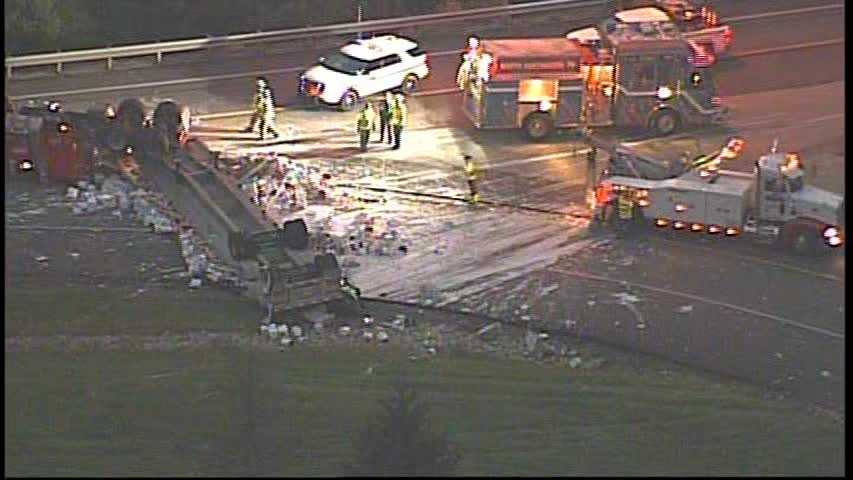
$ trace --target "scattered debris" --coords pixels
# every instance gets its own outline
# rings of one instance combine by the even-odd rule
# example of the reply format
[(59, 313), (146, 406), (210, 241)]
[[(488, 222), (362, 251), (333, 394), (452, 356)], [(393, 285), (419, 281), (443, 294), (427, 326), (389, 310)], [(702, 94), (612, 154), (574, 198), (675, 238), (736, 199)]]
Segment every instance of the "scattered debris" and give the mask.
[(490, 331), (502, 325), (498, 322), (494, 322), (492, 323), (487, 325), (478, 330), (476, 333), (477, 336), (481, 336)]
[(640, 299), (634, 295), (626, 292), (620, 293), (611, 293), (611, 296), (617, 298), (618, 303), (623, 304), (629, 304), (636, 303), (640, 301)]
[(36, 258), (35, 256), (35, 261), (41, 263), (45, 263), (50, 259), (46, 256), (37, 256)]
[(541, 289), (539, 293), (540, 298), (548, 295), (554, 291), (560, 288), (560, 285), (556, 284), (553, 284), (548, 286)]

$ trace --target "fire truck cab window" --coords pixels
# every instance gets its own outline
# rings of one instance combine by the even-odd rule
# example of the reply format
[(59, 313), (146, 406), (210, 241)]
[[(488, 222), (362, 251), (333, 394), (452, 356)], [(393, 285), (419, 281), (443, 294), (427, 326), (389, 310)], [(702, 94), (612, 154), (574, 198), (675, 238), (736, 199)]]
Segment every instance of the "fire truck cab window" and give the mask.
[(625, 63), (625, 83), (634, 89), (654, 89), (657, 85), (656, 73), (655, 68), (655, 63), (648, 61), (639, 62), (635, 61), (630, 63)]
[(656, 79), (658, 85), (667, 85), (674, 84), (680, 77), (677, 64), (675, 61), (675, 57), (671, 55), (660, 56), (655, 63), (657, 67), (657, 75)]

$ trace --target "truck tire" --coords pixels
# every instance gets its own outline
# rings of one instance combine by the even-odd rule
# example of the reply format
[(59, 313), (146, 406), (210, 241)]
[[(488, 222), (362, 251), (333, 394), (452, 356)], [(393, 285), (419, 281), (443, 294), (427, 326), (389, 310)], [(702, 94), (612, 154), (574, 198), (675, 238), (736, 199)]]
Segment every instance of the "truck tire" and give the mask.
[(180, 109), (179, 105), (172, 101), (164, 101), (156, 106), (153, 116), (153, 122), (154, 126), (166, 132), (170, 139), (177, 141), (177, 134), (178, 128), (181, 122), (180, 115)]
[(233, 259), (240, 261), (247, 259), (245, 244), (245, 237), (242, 232), (229, 232), (228, 241), (229, 247), (229, 251)]
[(529, 139), (535, 141), (541, 141), (548, 137), (554, 130), (554, 124), (550, 115), (544, 112), (533, 112), (526, 117), (523, 123), (524, 132)]
[(285, 222), (282, 227), (284, 242), (287, 247), (296, 250), (303, 250), (308, 248), (309, 244), (309, 239), (306, 225), (302, 219), (299, 219), (291, 221)]
[(796, 255), (805, 255), (813, 253), (817, 250), (820, 233), (810, 226), (802, 224), (792, 224), (784, 227), (782, 236), (783, 240), (783, 245)]
[(655, 134), (659, 136), (667, 136), (676, 132), (680, 126), (680, 119), (677, 113), (669, 109), (662, 109), (655, 113), (651, 118), (649, 124), (650, 127)]
[(340, 104), (339, 108), (343, 111), (350, 111), (354, 110), (357, 106), (359, 102), (359, 95), (354, 90), (350, 89), (345, 92), (342, 96), (340, 100)]
[(419, 80), (417, 76), (413, 74), (408, 74), (405, 78), (401, 86), (402, 90), (407, 94), (411, 94), (417, 89)]
[(130, 134), (134, 131), (142, 128), (144, 119), (144, 106), (140, 100), (136, 99), (125, 99), (119, 106), (116, 113), (116, 120), (126, 134)]

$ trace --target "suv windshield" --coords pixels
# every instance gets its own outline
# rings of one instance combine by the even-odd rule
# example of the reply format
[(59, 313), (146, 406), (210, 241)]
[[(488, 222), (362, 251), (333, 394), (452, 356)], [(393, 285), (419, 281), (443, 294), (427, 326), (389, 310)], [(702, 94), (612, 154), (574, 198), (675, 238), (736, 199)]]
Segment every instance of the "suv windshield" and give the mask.
[(369, 63), (339, 52), (334, 52), (320, 62), (320, 64), (332, 70), (347, 74), (354, 75), (360, 71), (365, 71)]

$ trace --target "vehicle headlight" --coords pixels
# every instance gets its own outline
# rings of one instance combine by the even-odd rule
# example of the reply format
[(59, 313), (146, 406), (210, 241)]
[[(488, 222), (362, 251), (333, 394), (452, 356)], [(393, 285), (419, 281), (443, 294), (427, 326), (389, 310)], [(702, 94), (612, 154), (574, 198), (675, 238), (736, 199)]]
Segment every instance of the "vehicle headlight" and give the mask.
[(838, 235), (838, 229), (834, 227), (829, 227), (824, 230), (823, 235), (826, 238), (837, 237)]
[(841, 245), (842, 241), (841, 237), (837, 236), (833, 236), (829, 238), (828, 238), (827, 242), (831, 247), (835, 247)]
[(23, 171), (24, 172), (31, 171), (33, 168), (33, 163), (29, 160), (23, 160), (19, 162), (18, 166), (19, 170)]
[(667, 86), (662, 86), (657, 89), (657, 97), (661, 100), (666, 100), (672, 97), (673, 93), (671, 89)]

